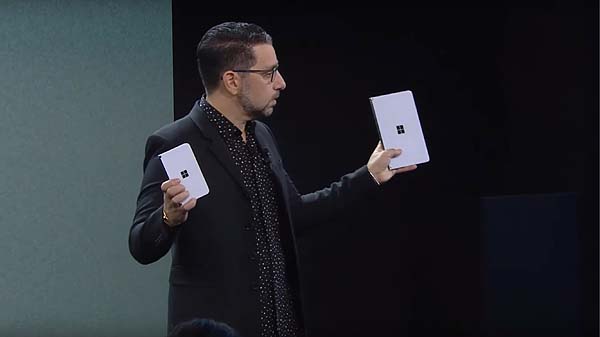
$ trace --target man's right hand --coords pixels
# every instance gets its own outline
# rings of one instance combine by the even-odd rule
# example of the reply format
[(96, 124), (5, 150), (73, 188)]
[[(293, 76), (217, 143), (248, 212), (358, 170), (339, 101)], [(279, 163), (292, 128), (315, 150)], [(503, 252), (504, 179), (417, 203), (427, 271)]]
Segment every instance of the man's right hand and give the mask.
[(188, 216), (188, 212), (195, 207), (197, 199), (193, 198), (183, 205), (181, 204), (189, 195), (189, 193), (181, 183), (180, 185), (180, 179), (171, 179), (161, 183), (161, 189), (163, 192), (164, 199), (163, 210), (168, 220), (164, 222), (169, 226), (173, 227), (177, 226), (186, 221)]

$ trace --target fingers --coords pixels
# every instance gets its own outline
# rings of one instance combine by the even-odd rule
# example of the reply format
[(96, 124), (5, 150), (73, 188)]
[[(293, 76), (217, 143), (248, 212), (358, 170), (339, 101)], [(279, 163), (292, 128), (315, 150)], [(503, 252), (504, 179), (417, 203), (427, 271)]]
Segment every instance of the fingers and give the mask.
[(180, 182), (179, 179), (172, 179), (164, 182), (161, 186), (164, 198), (163, 210), (168, 217), (167, 225), (172, 227), (177, 226), (185, 222), (188, 216), (188, 212), (196, 206), (196, 199), (193, 198), (182, 205), (183, 202), (189, 198), (190, 194)]
[(189, 193), (187, 190), (183, 190), (183, 191), (177, 194), (171, 198), (171, 201), (174, 203), (179, 205), (185, 200), (189, 197)]
[[(192, 209), (196, 206), (197, 199), (193, 198), (192, 198), (184, 204), (181, 204), (181, 202), (174, 202), (173, 204), (175, 205), (174, 209), (178, 210), (182, 210), (186, 212), (190, 211)], [(189, 195), (189, 192), (188, 194), (186, 190), (186, 194)], [(184, 197), (184, 199), (182, 201), (186, 199)]]
[(195, 207), (197, 199), (193, 198), (192, 199), (183, 205), (182, 207), (185, 211), (189, 211)]
[(171, 179), (166, 181), (161, 184), (161, 189), (164, 193), (165, 192), (171, 187), (175, 185), (180, 183), (180, 179), (176, 179)]
[[(166, 181), (161, 184), (161, 190), (164, 192), (165, 206), (170, 209), (178, 209), (183, 207), (182, 203), (190, 196), (189, 192), (185, 188), (185, 186), (181, 184), (179, 179), (172, 179)], [(186, 204), (189, 208), (188, 210), (195, 206), (195, 198), (194, 203), (190, 205), (189, 200)]]
[(393, 158), (399, 156), (402, 152), (402, 150), (400, 149), (384, 149), (382, 144), (380, 140), (377, 144), (375, 151), (376, 152), (381, 152), (387, 156), (388, 156), (391, 158)]
[(394, 158), (399, 156), (400, 154), (401, 156), (402, 150), (400, 149), (390, 149), (385, 151), (386, 155), (390, 156), (388, 157), (390, 158)]
[(170, 187), (169, 187), (165, 193), (171, 198), (173, 198), (178, 195), (186, 191), (184, 186), (180, 184), (177, 184), (177, 185)]
[(396, 169), (392, 170), (393, 175), (394, 174), (406, 172), (414, 170), (417, 168), (417, 165), (412, 165), (404, 167), (403, 167)]
[(165, 197), (165, 201), (170, 202), (168, 201), (173, 201), (174, 203), (178, 203), (186, 199), (186, 197), (179, 195), (186, 192), (185, 187), (181, 184), (179, 179), (172, 179), (167, 181), (166, 181), (161, 184), (161, 189), (163, 192)]

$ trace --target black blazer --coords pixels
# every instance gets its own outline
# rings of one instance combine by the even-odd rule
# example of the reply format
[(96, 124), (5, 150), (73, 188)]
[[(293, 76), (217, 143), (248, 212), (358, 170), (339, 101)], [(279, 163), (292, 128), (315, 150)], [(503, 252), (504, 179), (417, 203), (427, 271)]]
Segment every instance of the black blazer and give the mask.
[[(253, 250), (255, 243), (255, 230), (250, 226), (251, 210), (249, 198), (242, 182), (241, 174), (230, 155), (223, 140), (196, 102), (191, 112), (181, 119), (163, 127), (151, 135), (147, 140), (144, 164), (144, 173), (132, 227), (129, 234), (129, 246), (132, 256), (141, 264), (149, 264), (160, 259), (171, 249), (172, 255), (168, 312), (169, 330), (178, 323), (193, 318), (210, 318), (227, 323), (239, 331), (243, 337), (259, 336), (259, 305), (256, 284), (258, 272)], [(257, 141), (273, 172), (285, 219), (282, 223), (291, 238), (292, 254), (295, 260), (296, 236), (303, 230), (326, 219), (377, 186), (364, 166), (327, 188), (305, 195), (300, 195), (285, 170), (273, 134), (265, 124), (257, 121), (255, 131)], [(191, 146), (209, 186), (210, 193), (198, 200), (196, 207), (190, 211), (187, 221), (173, 229), (165, 225), (162, 220), (163, 195), (159, 185), (168, 178), (157, 155), (187, 141)], [(296, 285), (297, 279), (296, 274), (292, 273), (291, 282)]]

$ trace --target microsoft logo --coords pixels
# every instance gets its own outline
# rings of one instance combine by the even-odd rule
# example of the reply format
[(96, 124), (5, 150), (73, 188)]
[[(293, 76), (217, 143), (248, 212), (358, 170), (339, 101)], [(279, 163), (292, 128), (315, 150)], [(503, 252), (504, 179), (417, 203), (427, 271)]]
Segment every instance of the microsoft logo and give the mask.
[(397, 127), (396, 125), (397, 133), (399, 134), (403, 134), (405, 133), (404, 126), (405, 125), (398, 125)]
[(185, 178), (189, 177), (189, 175), (187, 171), (188, 170), (185, 170), (181, 172), (180, 173), (182, 177), (182, 178), (186, 179)]

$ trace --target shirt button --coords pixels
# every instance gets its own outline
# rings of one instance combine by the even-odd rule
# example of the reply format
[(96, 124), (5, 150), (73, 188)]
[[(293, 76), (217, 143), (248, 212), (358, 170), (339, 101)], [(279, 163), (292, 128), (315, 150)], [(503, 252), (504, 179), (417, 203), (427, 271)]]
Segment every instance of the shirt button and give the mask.
[(251, 261), (255, 261), (256, 259), (256, 254), (252, 252), (249, 254), (249, 258)]
[(244, 230), (249, 231), (253, 228), (248, 224), (249, 225), (245, 225), (244, 228)]
[(251, 285), (251, 289), (254, 291), (259, 291), (260, 287), (258, 284), (254, 283)]

